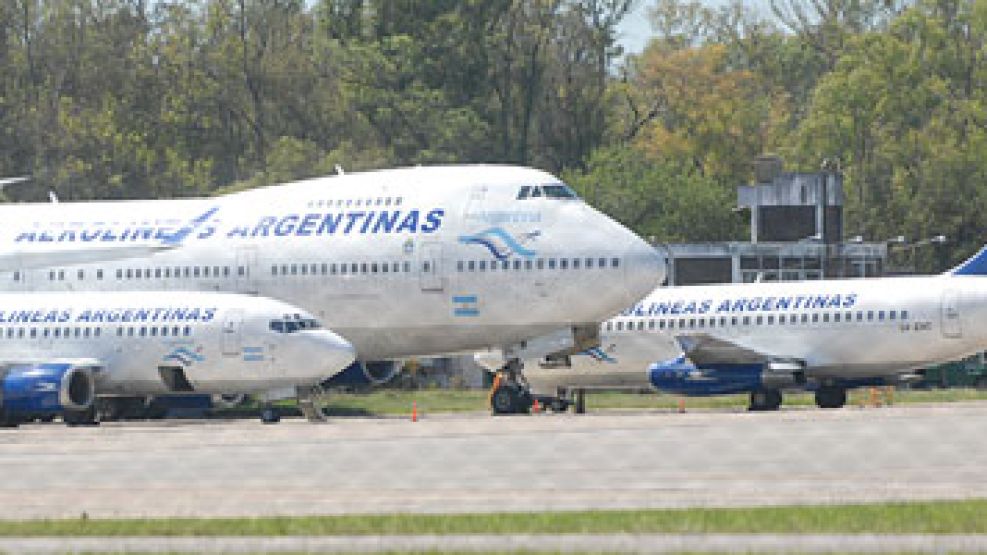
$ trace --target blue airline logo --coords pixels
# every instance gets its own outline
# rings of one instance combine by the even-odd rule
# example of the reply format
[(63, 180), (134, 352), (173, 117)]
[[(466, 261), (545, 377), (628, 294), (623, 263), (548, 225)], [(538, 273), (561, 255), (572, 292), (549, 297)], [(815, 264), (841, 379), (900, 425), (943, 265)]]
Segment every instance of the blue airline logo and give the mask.
[(0, 323), (12, 324), (25, 323), (152, 323), (175, 323), (208, 322), (213, 320), (218, 310), (214, 307), (156, 307), (154, 308), (131, 308), (85, 309), (77, 313), (70, 309), (51, 309), (47, 308), (35, 309), (9, 310), (0, 309)]
[[(426, 211), (417, 209), (403, 210), (380, 210), (309, 213), (295, 213), (265, 216), (251, 224), (237, 224), (224, 231), (225, 238), (241, 238), (300, 236), (320, 236), (382, 234), (429, 234), (440, 230), (445, 213), (444, 209), (436, 208)], [(50, 227), (22, 231), (16, 234), (15, 243), (72, 243), (158, 241), (174, 246), (193, 236), (197, 239), (209, 239), (219, 232), (218, 223), (214, 218), (220, 207), (212, 207), (204, 213), (183, 224), (174, 220), (168, 223), (179, 225), (145, 224), (124, 224), (99, 222), (87, 223), (77, 222), (54, 224)]]
[(709, 314), (765, 312), (819, 309), (849, 309), (856, 305), (858, 295), (853, 292), (843, 294), (824, 294), (771, 297), (772, 296), (727, 299), (717, 302), (711, 299), (695, 300), (684, 299), (646, 303), (641, 303), (621, 313), (621, 316), (630, 316), (699, 315)]
[(190, 366), (195, 362), (203, 362), (207, 359), (201, 354), (202, 348), (199, 346), (194, 352), (188, 348), (184, 347), (178, 347), (162, 358), (165, 361), (174, 361), (178, 362), (184, 366)]
[(475, 244), (485, 246), (497, 260), (506, 260), (513, 254), (526, 258), (531, 258), (536, 255), (536, 251), (526, 248), (524, 244), (536, 239), (541, 235), (541, 231), (535, 231), (524, 234), (520, 240), (517, 239), (501, 227), (493, 227), (476, 234), (460, 236), (458, 241), (463, 244)]

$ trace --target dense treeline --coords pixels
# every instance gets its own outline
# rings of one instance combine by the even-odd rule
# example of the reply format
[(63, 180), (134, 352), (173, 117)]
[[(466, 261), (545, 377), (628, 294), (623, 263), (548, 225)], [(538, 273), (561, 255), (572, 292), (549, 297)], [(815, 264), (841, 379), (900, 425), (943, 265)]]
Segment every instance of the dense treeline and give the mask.
[(840, 165), (847, 178), (847, 233), (868, 238), (949, 236), (954, 259), (984, 243), (980, 218), (987, 208), (987, 44), (987, 0), (771, 0), (770, 9), (757, 11), (740, 1), (716, 9), (692, 0), (649, 0), (654, 36), (643, 53), (625, 58), (618, 46), (618, 26), (634, 5), (631, 0), (8, 0), (0, 4), (0, 175), (34, 175), (35, 182), (10, 195), (23, 198), (53, 189), (63, 198), (126, 198), (201, 194), (331, 172), (336, 163), (350, 170), (419, 163), (511, 161), (563, 173), (588, 199), (643, 233), (671, 241), (743, 238), (743, 221), (731, 213), (735, 184), (750, 181), (752, 158), (764, 152), (781, 153), (790, 169), (815, 170), (824, 159)]

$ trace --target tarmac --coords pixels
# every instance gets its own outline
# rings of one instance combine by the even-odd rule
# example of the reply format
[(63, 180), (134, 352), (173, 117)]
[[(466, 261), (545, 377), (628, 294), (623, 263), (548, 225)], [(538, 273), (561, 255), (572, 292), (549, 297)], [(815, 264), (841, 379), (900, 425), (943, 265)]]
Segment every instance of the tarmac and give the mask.
[(59, 424), (27, 425), (0, 434), (0, 519), (80, 517), (187, 517), (465, 512), (687, 507), (716, 507), (975, 498), (987, 498), (987, 441), (987, 402), (936, 405), (834, 410), (785, 410), (775, 413), (717, 412), (611, 412), (583, 415), (540, 415), (501, 417), (482, 415), (422, 415), (418, 423), (406, 418), (345, 418), (318, 425), (295, 419), (268, 426), (253, 420), (115, 423), (71, 429)]

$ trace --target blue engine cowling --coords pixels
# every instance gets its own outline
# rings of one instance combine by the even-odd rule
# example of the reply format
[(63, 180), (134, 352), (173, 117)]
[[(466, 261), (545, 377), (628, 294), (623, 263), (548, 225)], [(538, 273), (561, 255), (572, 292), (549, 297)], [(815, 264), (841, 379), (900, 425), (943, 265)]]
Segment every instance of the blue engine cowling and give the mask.
[(95, 400), (95, 384), (91, 371), (85, 368), (78, 368), (66, 363), (48, 363), (15, 366), (6, 371), (0, 382), (0, 409), (5, 420), (14, 422), (60, 414), (67, 410), (82, 411), (89, 409)]
[(649, 367), (649, 379), (653, 386), (660, 391), (689, 396), (714, 396), (749, 392), (762, 389), (764, 385), (764, 364), (711, 364), (700, 369), (681, 355), (679, 358), (654, 364)]
[(394, 361), (386, 361), (366, 362), (358, 361), (353, 363), (341, 372), (329, 379), (322, 382), (321, 386), (327, 389), (341, 387), (362, 387), (378, 385), (382, 385), (392, 380), (401, 371), (401, 363)]

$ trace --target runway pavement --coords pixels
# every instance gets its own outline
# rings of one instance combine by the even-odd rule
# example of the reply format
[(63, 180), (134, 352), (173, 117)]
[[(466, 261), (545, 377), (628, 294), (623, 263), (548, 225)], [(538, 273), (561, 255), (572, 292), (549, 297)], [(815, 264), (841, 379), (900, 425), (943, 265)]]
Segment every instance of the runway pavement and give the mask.
[(26, 538), (0, 538), (0, 551), (12, 553), (331, 553), (363, 553), (367, 552), (410, 553), (436, 552), (461, 553), (546, 552), (557, 553), (857, 553), (983, 553), (987, 548), (987, 535), (889, 535), (867, 534), (849, 535), (827, 534), (792, 535), (778, 534), (591, 534), (520, 535), (465, 535), (278, 537), (218, 537), (212, 538), (138, 537)]
[(338, 419), (322, 425), (290, 420), (269, 427), (254, 421), (107, 424), (90, 429), (38, 424), (0, 432), (0, 518), (77, 517), (84, 512), (91, 517), (312, 515), (348, 513), (509, 511), (833, 503), (837, 502), (987, 497), (987, 442), (983, 441), (987, 418), (987, 403), (962, 403), (938, 406), (913, 406), (876, 409), (796, 410), (773, 413), (619, 413), (493, 417), (479, 415), (429, 416), (415, 423), (407, 419)]

